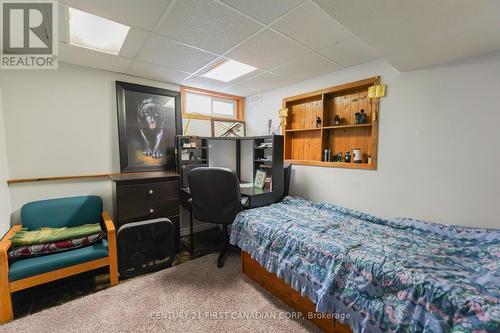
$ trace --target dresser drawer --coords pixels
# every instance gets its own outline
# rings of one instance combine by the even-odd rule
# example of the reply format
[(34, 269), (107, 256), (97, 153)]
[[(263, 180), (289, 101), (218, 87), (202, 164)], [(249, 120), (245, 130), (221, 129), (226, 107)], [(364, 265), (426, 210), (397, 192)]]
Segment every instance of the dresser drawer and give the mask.
[(141, 201), (129, 202), (128, 204), (118, 203), (118, 219), (120, 225), (131, 222), (150, 219), (175, 216), (179, 214), (179, 198), (172, 198), (167, 200), (155, 201)]
[(117, 187), (116, 194), (119, 202), (126, 204), (137, 201), (158, 201), (167, 199), (178, 198), (179, 196), (179, 184), (178, 179), (174, 181), (153, 183), (148, 183), (133, 185), (121, 185)]

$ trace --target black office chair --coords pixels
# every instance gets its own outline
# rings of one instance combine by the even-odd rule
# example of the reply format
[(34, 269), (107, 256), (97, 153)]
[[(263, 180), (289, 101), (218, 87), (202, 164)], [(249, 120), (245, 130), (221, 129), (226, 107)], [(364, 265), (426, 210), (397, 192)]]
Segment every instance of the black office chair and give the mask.
[(210, 223), (223, 224), (224, 244), (217, 260), (217, 267), (222, 268), (225, 254), (230, 245), (229, 242), (228, 225), (232, 224), (236, 216), (242, 209), (241, 196), (238, 177), (235, 172), (230, 169), (225, 168), (207, 167), (200, 167), (190, 171), (188, 175), (188, 180), (191, 196), (191, 223), (194, 216), (197, 220)]

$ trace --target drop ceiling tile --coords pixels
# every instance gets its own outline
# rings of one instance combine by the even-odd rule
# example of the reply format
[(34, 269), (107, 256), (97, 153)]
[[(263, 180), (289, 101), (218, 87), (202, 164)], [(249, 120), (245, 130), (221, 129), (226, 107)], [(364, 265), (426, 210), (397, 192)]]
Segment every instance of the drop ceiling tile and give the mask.
[(89, 67), (111, 71), (125, 73), (133, 60), (126, 58), (105, 53), (64, 43), (59, 43), (59, 61)]
[(128, 74), (151, 79), (161, 81), (179, 84), (186, 78), (191, 74), (179, 71), (171, 69), (156, 65), (146, 63), (138, 61), (134, 61), (128, 70)]
[(272, 25), (272, 27), (293, 39), (315, 50), (318, 50), (334, 43), (352, 36), (352, 34), (337, 21), (315, 4), (309, 1), (294, 10), (294, 11)]
[(221, 0), (225, 3), (258, 20), (266, 24), (270, 23), (274, 20), (278, 18), (301, 3), (304, 0), (281, 0), (277, 1), (263, 0)]
[(259, 92), (265, 91), (284, 86), (297, 82), (297, 80), (287, 76), (281, 76), (268, 73), (263, 73), (263, 74), (245, 81), (235, 86), (255, 90)]
[(137, 55), (141, 48), (141, 47), (149, 36), (149, 32), (139, 29), (135, 28), (131, 28), (128, 33), (119, 54), (124, 57), (133, 58)]
[(182, 85), (198, 88), (218, 91), (230, 86), (230, 84), (226, 82), (211, 79), (195, 75), (182, 82)]
[(129, 26), (151, 31), (158, 22), (172, 0), (143, 0), (139, 1), (135, 0), (63, 0), (61, 1), (71, 7), (96, 15), (110, 19)]
[(159, 26), (156, 32), (162, 35), (215, 53), (222, 54), (262, 28), (263, 26), (227, 7), (213, 1), (201, 0), (184, 0), (176, 2), (172, 9)]
[(322, 56), (314, 53), (308, 55), (290, 63), (282, 66), (273, 70), (272, 72), (282, 76), (288, 76), (299, 81), (307, 79), (313, 77), (322, 75), (336, 71), (342, 68), (342, 67), (334, 63)]
[(158, 35), (151, 35), (145, 43), (137, 57), (138, 60), (179, 70), (192, 73), (196, 71), (218, 57), (210, 53), (181, 44)]
[(376, 52), (374, 51), (358, 38), (356, 37), (352, 37), (329, 46), (317, 52), (332, 60), (344, 67), (347, 67), (356, 65), (370, 61), (379, 58)]
[(260, 75), (264, 73), (265, 72), (259, 69), (257, 69), (247, 74), (237, 78), (231, 81), (230, 82), (231, 85), (235, 85), (252, 78)]
[(257, 34), (235, 49), (226, 55), (229, 58), (263, 69), (270, 69), (310, 53), (308, 49), (272, 31), (268, 29), (266, 29)]
[(253, 89), (244, 87), (237, 85), (233, 85), (231, 86), (226, 88), (222, 90), (222, 92), (238, 96), (241, 96), (246, 97), (258, 93), (258, 91)]

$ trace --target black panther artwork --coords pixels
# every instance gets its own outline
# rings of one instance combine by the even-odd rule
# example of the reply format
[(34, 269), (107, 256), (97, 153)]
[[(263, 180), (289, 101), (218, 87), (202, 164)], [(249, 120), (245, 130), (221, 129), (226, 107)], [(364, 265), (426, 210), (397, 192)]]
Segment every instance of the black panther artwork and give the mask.
[(152, 98), (146, 98), (138, 105), (137, 112), (137, 117), (138, 127), (142, 138), (143, 150), (143, 155), (151, 157), (155, 159), (161, 159), (164, 157), (164, 153), (160, 149), (162, 142), (164, 139), (167, 116), (167, 112), (165, 107), (161, 105), (159, 101)]
[(176, 166), (175, 152), (176, 136), (182, 134), (182, 125), (180, 105), (180, 92), (125, 82), (116, 81), (117, 97), (118, 121), (120, 160), (120, 172), (142, 172), (146, 171), (175, 170)]

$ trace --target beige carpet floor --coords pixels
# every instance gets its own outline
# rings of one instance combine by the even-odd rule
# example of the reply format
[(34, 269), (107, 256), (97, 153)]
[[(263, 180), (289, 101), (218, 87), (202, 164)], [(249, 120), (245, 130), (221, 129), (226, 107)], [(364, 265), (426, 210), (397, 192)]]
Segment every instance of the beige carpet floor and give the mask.
[(307, 320), (291, 318), (293, 310), (267, 292), (248, 278), (240, 273), (240, 255), (232, 253), (226, 260), (225, 266), (221, 269), (216, 268), (216, 254), (211, 254), (165, 270), (124, 282), (119, 285), (19, 319), (0, 327), (0, 332), (140, 332), (144, 331), (163, 332), (318, 332), (317, 328)]

